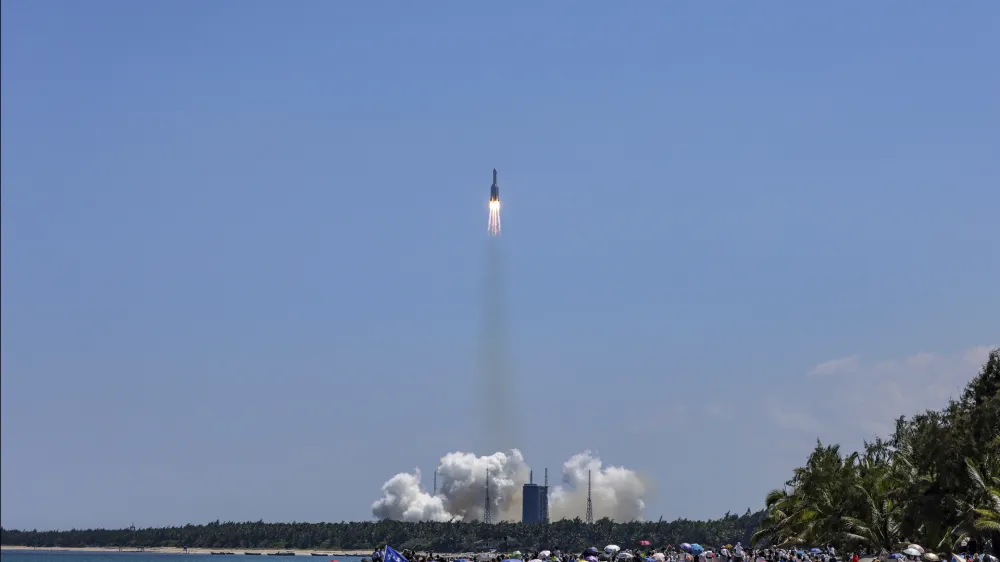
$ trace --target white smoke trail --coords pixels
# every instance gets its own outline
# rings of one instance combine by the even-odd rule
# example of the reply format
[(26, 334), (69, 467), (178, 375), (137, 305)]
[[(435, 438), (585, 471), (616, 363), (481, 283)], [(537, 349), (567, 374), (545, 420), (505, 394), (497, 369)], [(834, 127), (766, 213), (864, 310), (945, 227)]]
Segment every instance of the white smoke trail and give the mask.
[[(438, 469), (438, 494), (433, 495), (420, 487), (420, 471), (396, 474), (382, 486), (382, 498), (373, 503), (372, 512), (378, 518), (411, 521), (481, 520), (484, 512), (486, 471), (490, 473), (491, 514), (495, 520), (519, 521), (521, 517), (521, 487), (528, 482), (530, 470), (519, 450), (514, 449), (509, 452), (477, 457), (471, 453), (453, 452), (442, 457)], [(619, 521), (642, 519), (646, 499), (651, 489), (647, 481), (634, 471), (623, 467), (603, 466), (602, 461), (588, 450), (570, 458), (563, 466), (563, 485), (549, 488), (549, 512), (552, 520), (585, 516), (587, 492), (587, 471), (591, 471), (592, 499), (595, 518), (607, 517)]]
[(483, 423), (485, 442), (478, 443), (484, 450), (512, 450), (516, 444), (516, 416), (511, 414), (511, 406), (513, 402), (510, 351), (508, 343), (507, 294), (507, 283), (505, 267), (505, 254), (498, 238), (490, 238), (487, 244), (482, 296), (482, 330), (480, 336), (480, 364), (482, 405), (479, 410)]

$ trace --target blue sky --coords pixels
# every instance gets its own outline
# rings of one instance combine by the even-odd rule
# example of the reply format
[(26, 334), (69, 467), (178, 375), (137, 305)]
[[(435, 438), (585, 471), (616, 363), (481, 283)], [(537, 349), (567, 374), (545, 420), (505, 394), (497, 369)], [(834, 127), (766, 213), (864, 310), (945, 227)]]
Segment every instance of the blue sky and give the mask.
[(490, 169), (500, 171), (518, 441), (531, 467), (554, 470), (572, 454), (594, 448), (605, 462), (641, 470), (658, 483), (646, 516), (702, 518), (760, 506), (820, 437), (854, 447), (897, 415), (939, 406), (976, 372), (988, 346), (1000, 342), (1000, 233), (1000, 74), (992, 70), (1000, 46), (1000, 5), (990, 2), (943, 5), (897, 2), (791, 5), (631, 2), (463, 3), (3, 1), (2, 6), (2, 525), (9, 527), (164, 525), (224, 519), (307, 520), (366, 519), (385, 479), (419, 465), (428, 475), (441, 455), (457, 449), (484, 454), (476, 362)]

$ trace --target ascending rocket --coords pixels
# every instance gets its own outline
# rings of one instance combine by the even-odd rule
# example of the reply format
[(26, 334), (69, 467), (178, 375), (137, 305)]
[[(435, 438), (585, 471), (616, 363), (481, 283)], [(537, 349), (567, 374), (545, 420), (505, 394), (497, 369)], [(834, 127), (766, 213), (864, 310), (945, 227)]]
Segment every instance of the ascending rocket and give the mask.
[(489, 207), (489, 214), (488, 231), (493, 236), (500, 236), (500, 208), (499, 187), (497, 181), (497, 170), (493, 169), (493, 181), (490, 192)]

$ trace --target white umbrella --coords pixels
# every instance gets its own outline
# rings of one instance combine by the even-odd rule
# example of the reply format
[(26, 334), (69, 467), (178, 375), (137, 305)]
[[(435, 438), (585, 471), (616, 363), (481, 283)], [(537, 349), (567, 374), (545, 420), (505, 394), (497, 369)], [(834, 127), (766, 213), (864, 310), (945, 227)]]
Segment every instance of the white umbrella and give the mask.
[(911, 546), (904, 550), (903, 550), (902, 554), (904, 554), (908, 556), (920, 556), (921, 552)]
[(923, 554), (926, 550), (921, 546), (917, 544), (910, 544), (907, 548), (913, 549), (919, 551), (920, 554)]
[(543, 550), (538, 553), (539, 558), (543, 558), (541, 559), (547, 558), (551, 556), (551, 552), (548, 550)]
[(617, 545), (611, 544), (604, 547), (604, 552), (610, 554), (619, 552), (622, 549)]

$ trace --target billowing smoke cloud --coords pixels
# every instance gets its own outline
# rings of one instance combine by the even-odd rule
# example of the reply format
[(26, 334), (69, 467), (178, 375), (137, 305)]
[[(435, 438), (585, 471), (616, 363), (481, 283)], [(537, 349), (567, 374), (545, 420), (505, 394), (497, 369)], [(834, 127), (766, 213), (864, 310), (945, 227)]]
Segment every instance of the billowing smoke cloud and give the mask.
[[(518, 521), (521, 517), (521, 486), (528, 482), (530, 470), (519, 450), (514, 449), (509, 452), (477, 457), (471, 453), (453, 452), (442, 457), (438, 469), (438, 491), (435, 495), (421, 488), (421, 471), (397, 474), (382, 486), (382, 497), (372, 505), (373, 514), (378, 518), (411, 521), (481, 520), (484, 514), (486, 473), (489, 468), (491, 514), (494, 520)], [(589, 450), (571, 457), (563, 466), (563, 484), (549, 488), (549, 513), (552, 520), (585, 516), (588, 470), (591, 474), (592, 500), (595, 518), (608, 517), (620, 521), (641, 519), (645, 506), (644, 499), (650, 491), (649, 483), (635, 471), (621, 467), (605, 466)]]
[(645, 506), (644, 498), (650, 490), (649, 484), (634, 471), (626, 468), (613, 466), (603, 467), (601, 459), (592, 455), (589, 450), (575, 455), (563, 464), (563, 481), (566, 485), (550, 489), (550, 519), (559, 519), (579, 517), (583, 518), (586, 511), (588, 476), (589, 470), (591, 481), (591, 496), (595, 518), (608, 517), (617, 521), (626, 521), (642, 518)]

